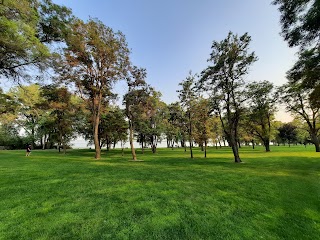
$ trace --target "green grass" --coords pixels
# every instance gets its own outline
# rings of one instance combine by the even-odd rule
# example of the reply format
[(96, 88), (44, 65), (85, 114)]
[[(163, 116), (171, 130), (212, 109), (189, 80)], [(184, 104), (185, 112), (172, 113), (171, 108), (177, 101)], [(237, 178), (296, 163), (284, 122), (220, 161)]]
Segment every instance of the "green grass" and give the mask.
[(247, 148), (241, 148), (242, 164), (234, 164), (230, 148), (216, 149), (210, 147), (208, 158), (204, 159), (201, 150), (195, 150), (195, 159), (191, 160), (189, 154), (180, 149), (159, 149), (157, 154), (152, 154), (148, 149), (143, 156), (138, 149), (138, 158), (145, 162), (129, 162), (131, 152), (126, 150), (124, 158), (119, 150), (104, 152), (101, 160), (93, 160), (93, 150), (72, 150), (65, 156), (54, 151), (33, 151), (31, 157), (24, 157), (24, 151), (0, 151), (0, 239), (162, 239), (314, 239), (320, 239), (320, 153), (315, 153), (313, 147), (290, 147), (272, 147), (271, 153), (264, 153), (262, 146), (254, 150)]

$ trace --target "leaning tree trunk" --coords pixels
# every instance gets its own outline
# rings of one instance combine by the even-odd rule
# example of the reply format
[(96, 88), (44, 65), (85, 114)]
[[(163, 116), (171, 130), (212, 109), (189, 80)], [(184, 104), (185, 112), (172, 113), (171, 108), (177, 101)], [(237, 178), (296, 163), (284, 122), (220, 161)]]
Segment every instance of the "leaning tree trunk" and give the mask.
[(315, 146), (316, 152), (320, 152), (319, 141), (319, 140), (316, 133), (312, 133), (311, 135), (311, 139), (313, 143)]
[(133, 144), (133, 127), (132, 122), (133, 121), (129, 120), (130, 128), (130, 133), (129, 138), (131, 150), (133, 160), (135, 161), (137, 160), (135, 150)]
[(229, 142), (229, 143), (231, 146), (234, 156), (235, 163), (240, 163), (241, 161), (239, 154), (238, 143), (235, 137), (233, 136), (231, 136)]

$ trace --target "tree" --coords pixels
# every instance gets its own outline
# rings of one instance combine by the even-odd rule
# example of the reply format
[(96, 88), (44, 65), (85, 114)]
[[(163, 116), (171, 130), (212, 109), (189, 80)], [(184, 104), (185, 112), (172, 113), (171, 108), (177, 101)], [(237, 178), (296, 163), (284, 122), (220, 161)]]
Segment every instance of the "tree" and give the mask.
[(281, 14), (282, 34), (284, 38), (288, 43), (290, 47), (300, 46), (299, 59), (293, 67), (288, 73), (288, 78), (292, 81), (302, 84), (302, 87), (310, 89), (314, 89), (313, 95), (320, 99), (320, 95), (315, 93), (320, 90), (320, 82), (319, 78), (320, 72), (320, 64), (319, 66), (320, 58), (320, 7), (319, 0), (274, 0), (272, 4), (278, 5)]
[(200, 98), (196, 101), (195, 106), (196, 111), (194, 113), (194, 140), (202, 146), (204, 145), (204, 156), (206, 159), (207, 155), (207, 145), (209, 140), (211, 129), (210, 123), (212, 122), (210, 121), (211, 115), (210, 117), (211, 112), (210, 105), (208, 99)]
[(279, 138), (284, 142), (282, 143), (288, 142), (290, 148), (290, 144), (296, 141), (297, 139), (296, 125), (295, 127), (292, 123), (287, 123), (283, 125), (278, 129), (279, 133), (278, 132)]
[(187, 121), (188, 125), (187, 130), (188, 128), (189, 145), (191, 158), (193, 158), (193, 153), (192, 149), (193, 145), (193, 128), (192, 128), (194, 117), (193, 119), (194, 109), (194, 102), (196, 98), (195, 85), (195, 79), (196, 75), (192, 75), (191, 71), (188, 77), (180, 83), (179, 84), (182, 88), (183, 89), (177, 91), (179, 94), (179, 98), (182, 106), (185, 110), (187, 115)]
[(45, 110), (50, 112), (51, 130), (51, 135), (54, 135), (58, 144), (60, 153), (60, 146), (62, 146), (65, 155), (67, 145), (75, 136), (75, 125), (77, 122), (77, 116), (80, 112), (80, 108), (72, 102), (72, 95), (66, 88), (62, 87), (60, 88), (54, 85), (48, 85), (41, 88), (41, 95), (45, 102), (40, 103), (41, 107)]
[(125, 116), (124, 111), (119, 108), (118, 106), (115, 106), (108, 109), (107, 113), (101, 115), (101, 122), (99, 126), (99, 135), (100, 147), (107, 146), (107, 150), (109, 150), (112, 143), (114, 147), (119, 141), (123, 141), (127, 139), (128, 122), (125, 120)]
[(39, 108), (38, 104), (43, 101), (40, 92), (40, 86), (37, 84), (33, 84), (28, 86), (19, 86), (12, 89), (8, 93), (19, 105), (17, 109), (16, 123), (25, 130), (26, 135), (30, 137), (32, 146), (34, 148), (38, 139), (37, 137), (37, 133), (39, 129), (39, 122), (41, 121), (43, 110)]
[(249, 132), (251, 132), (254, 136), (258, 137), (265, 146), (266, 152), (270, 152), (270, 141), (272, 130), (272, 123), (274, 116), (276, 110), (275, 105), (277, 98), (273, 92), (273, 84), (268, 81), (264, 81), (260, 82), (253, 82), (247, 85), (248, 105), (248, 111), (247, 115), (248, 119), (245, 124), (246, 128), (250, 128)]
[(243, 77), (248, 73), (249, 67), (258, 59), (253, 52), (249, 53), (249, 45), (252, 38), (246, 33), (240, 37), (229, 31), (228, 37), (220, 42), (214, 41), (212, 45), (212, 52), (208, 61), (212, 62), (214, 64), (203, 71), (199, 84), (199, 88), (207, 92), (211, 98), (216, 114), (219, 116), (225, 135), (233, 151), (235, 162), (237, 163), (241, 162), (239, 155), (237, 142), (238, 138), (238, 128), (243, 106), (244, 98), (244, 82)]
[(318, 0), (274, 0), (273, 4), (278, 6), (281, 14), (280, 22), (282, 26), (282, 35), (287, 42), (288, 42), (290, 47), (297, 46), (307, 46), (311, 44), (316, 41), (319, 45), (320, 17), (320, 5)]
[(144, 105), (142, 105), (140, 118), (136, 118), (135, 124), (136, 128), (135, 130), (138, 134), (138, 140), (142, 145), (143, 150), (143, 143), (148, 143), (151, 147), (153, 153), (156, 153), (157, 144), (161, 138), (161, 136), (164, 131), (165, 106), (165, 105), (160, 99), (161, 94), (150, 87), (147, 87), (145, 92), (144, 99), (143, 98)]
[(114, 82), (124, 78), (127, 74), (129, 62), (129, 50), (124, 35), (120, 32), (114, 32), (111, 28), (106, 26), (99, 20), (90, 19), (86, 24), (80, 20), (75, 20), (72, 26), (72, 30), (67, 39), (67, 46), (64, 50), (64, 56), (59, 61), (63, 64), (58, 65), (57, 71), (60, 73), (62, 81), (73, 82), (77, 88), (81, 96), (88, 101), (92, 118), (93, 135), (95, 148), (95, 158), (100, 159), (101, 151), (98, 134), (101, 114), (103, 108), (105, 108), (106, 99), (112, 94), (111, 90)]
[(175, 142), (178, 146), (180, 142), (182, 147), (185, 147), (186, 131), (185, 121), (184, 116), (185, 115), (179, 103), (180, 102), (175, 102), (168, 105), (167, 108), (168, 113), (167, 114), (167, 119), (166, 124), (167, 122), (166, 130), (165, 130), (167, 141), (167, 147), (171, 146), (172, 150)]
[(308, 131), (310, 135), (311, 140), (315, 146), (316, 152), (320, 152), (319, 141), (318, 135), (319, 135), (320, 126), (319, 122), (320, 116), (319, 112), (320, 110), (320, 105), (315, 103), (310, 99), (312, 90), (303, 88), (301, 84), (293, 83), (289, 83), (282, 86), (279, 90), (282, 94), (282, 102), (286, 107), (287, 110), (297, 117), (301, 118), (308, 126)]
[(6, 78), (12, 79), (16, 81), (27, 78), (29, 75), (30, 70), (42, 69), (46, 66), (46, 62), (50, 56), (50, 50), (47, 44), (53, 42), (62, 41), (65, 37), (67, 33), (68, 27), (71, 17), (71, 10), (65, 7), (53, 3), (49, 0), (3, 0), (0, 6), (0, 11), (1, 15), (0, 22), (0, 76)]
[(143, 114), (144, 110), (144, 105), (146, 104), (146, 100), (148, 96), (148, 90), (149, 86), (145, 83), (146, 74), (146, 70), (142, 68), (134, 67), (130, 70), (131, 75), (127, 78), (128, 92), (123, 96), (123, 101), (126, 107), (125, 111), (129, 122), (129, 138), (132, 156), (132, 158), (135, 162), (137, 160), (136, 155), (135, 148), (134, 150), (133, 140), (136, 122), (139, 122), (139, 120)]

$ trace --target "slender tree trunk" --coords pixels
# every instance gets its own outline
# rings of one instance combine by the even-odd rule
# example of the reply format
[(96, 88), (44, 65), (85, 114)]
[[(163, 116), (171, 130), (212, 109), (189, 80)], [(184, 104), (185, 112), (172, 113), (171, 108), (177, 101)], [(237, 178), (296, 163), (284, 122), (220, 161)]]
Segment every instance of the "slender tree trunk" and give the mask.
[(124, 155), (124, 143), (125, 142), (121, 141), (122, 155), (123, 157)]
[(205, 141), (204, 149), (205, 155), (205, 159), (207, 156), (207, 141)]
[(252, 144), (252, 148), (255, 149), (255, 143), (254, 139), (251, 140)]
[(141, 146), (142, 154), (144, 154), (144, 141), (142, 137), (141, 142)]
[(229, 143), (231, 146), (234, 156), (235, 163), (240, 163), (241, 161), (240, 157), (239, 156), (238, 143), (235, 137), (233, 136), (231, 136), (229, 142)]
[(191, 114), (189, 111), (189, 140), (190, 152), (191, 158), (193, 158), (192, 143), (192, 127), (191, 118)]
[(100, 141), (99, 138), (98, 134), (99, 132), (100, 112), (101, 104), (101, 99), (102, 97), (100, 92), (100, 95), (95, 97), (93, 100), (93, 133), (95, 149), (95, 159), (100, 159), (101, 155)]
[[(109, 140), (107, 140), (106, 145), (107, 151), (111, 150), (110, 149), (110, 144)], [(100, 148), (101, 148), (101, 147), (100, 146)]]
[(133, 121), (129, 120), (130, 128), (130, 137), (129, 135), (130, 140), (129, 138), (131, 149), (132, 157), (135, 162), (137, 160), (135, 150), (133, 144), (133, 127), (132, 122)]
[(66, 145), (64, 141), (63, 140), (62, 146), (63, 144), (63, 151), (65, 155), (66, 153)]
[(238, 147), (238, 148), (242, 148), (241, 147), (240, 139), (237, 139)]

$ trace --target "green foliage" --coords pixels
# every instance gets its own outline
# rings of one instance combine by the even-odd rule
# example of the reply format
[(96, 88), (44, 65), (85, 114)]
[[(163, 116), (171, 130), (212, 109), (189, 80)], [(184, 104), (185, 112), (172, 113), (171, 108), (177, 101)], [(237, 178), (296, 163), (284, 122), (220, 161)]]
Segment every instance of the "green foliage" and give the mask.
[(289, 44), (290, 47), (297, 46), (304, 46), (309, 45), (315, 42), (319, 43), (320, 21), (320, 4), (318, 0), (273, 0), (273, 5), (278, 5), (281, 16), (282, 34), (284, 38)]
[(101, 122), (99, 125), (99, 135), (100, 143), (101, 147), (105, 146), (109, 149), (110, 145), (114, 143), (114, 145), (120, 141), (125, 142), (127, 141), (128, 122), (126, 121), (124, 111), (122, 110), (118, 107), (112, 107), (104, 114), (102, 114), (101, 118)]
[(279, 137), (282, 141), (284, 143), (293, 143), (297, 141), (297, 133), (296, 129), (297, 127), (290, 123), (287, 123), (283, 125), (278, 129), (279, 133), (278, 132)]
[(240, 149), (244, 164), (231, 164), (233, 156), (230, 148), (209, 149), (207, 160), (202, 157), (203, 153), (198, 149), (194, 149), (195, 159), (191, 160), (181, 149), (159, 149), (155, 156), (150, 150), (139, 156), (144, 162), (128, 162), (130, 151), (126, 149), (123, 157), (120, 150), (114, 150), (102, 155), (100, 162), (92, 159), (93, 150), (73, 150), (64, 155), (59, 155), (54, 150), (33, 151), (30, 157), (25, 157), (25, 151), (0, 151), (0, 196), (1, 215), (0, 224), (0, 239), (140, 239), (302, 239), (318, 239), (320, 234), (319, 226), (320, 222), (319, 205), (320, 194), (319, 177), (320, 162), (318, 153), (312, 152), (311, 147), (292, 146), (292, 147), (274, 147), (274, 151), (266, 154), (261, 146), (254, 150), (244, 147)]
[(60, 41), (65, 37), (67, 25), (71, 14), (70, 10), (64, 7), (54, 4), (49, 0), (3, 0), (0, 6), (0, 43), (1, 47), (0, 52), (0, 76), (18, 81), (25, 80), (28, 76), (28, 70), (33, 69), (43, 69), (46, 65), (50, 52), (49, 48), (45, 44), (59, 39)]
[(245, 121), (243, 124), (244, 128), (249, 132), (258, 138), (266, 146), (266, 151), (270, 151), (269, 144), (272, 132), (272, 123), (274, 119), (274, 115), (276, 110), (275, 104), (276, 106), (277, 96), (273, 92), (274, 87), (272, 83), (268, 81), (263, 81), (261, 82), (253, 82), (247, 85), (248, 107)]
[(4, 114), (15, 113), (17, 106), (18, 105), (16, 101), (10, 96), (3, 92), (3, 91), (0, 87), (0, 116), (2, 116)]
[(311, 49), (300, 52), (298, 61), (295, 64), (287, 73), (287, 77), (290, 83), (299, 84), (304, 88), (309, 89), (313, 89), (314, 92), (312, 94), (313, 98), (313, 102), (320, 106), (319, 101), (320, 103), (320, 97), (319, 93), (320, 85), (320, 78), (319, 80), (320, 72), (320, 57), (319, 46)]
[(79, 105), (74, 104), (71, 100), (72, 95), (66, 88), (62, 87), (60, 88), (54, 85), (47, 85), (41, 88), (41, 95), (44, 101), (37, 104), (49, 114), (48, 118), (44, 122), (42, 126), (48, 130), (50, 130), (46, 133), (50, 135), (49, 140), (52, 142), (57, 142), (59, 146), (62, 145), (65, 153), (67, 145), (70, 141), (76, 137), (76, 130), (77, 118), (78, 114), (81, 114), (81, 109)]
[(2, 146), (7, 149), (21, 149), (25, 148), (26, 144), (30, 143), (31, 141), (31, 139), (26, 137), (20, 137), (17, 128), (12, 124), (1, 124), (0, 127), (0, 146)]
[(17, 114), (15, 121), (18, 124), (19, 128), (23, 128), (25, 131), (25, 135), (31, 138), (33, 147), (35, 147), (36, 143), (38, 140), (37, 133), (39, 129), (39, 123), (41, 119), (43, 114), (43, 110), (37, 106), (38, 104), (43, 101), (43, 100), (40, 94), (40, 86), (36, 84), (25, 86), (19, 86), (14, 88), (10, 90), (8, 94), (18, 103)]

